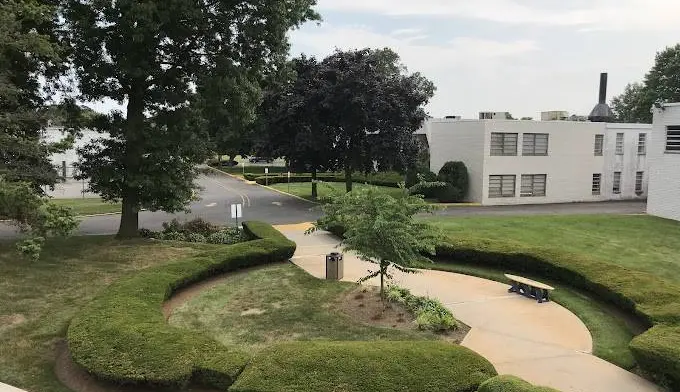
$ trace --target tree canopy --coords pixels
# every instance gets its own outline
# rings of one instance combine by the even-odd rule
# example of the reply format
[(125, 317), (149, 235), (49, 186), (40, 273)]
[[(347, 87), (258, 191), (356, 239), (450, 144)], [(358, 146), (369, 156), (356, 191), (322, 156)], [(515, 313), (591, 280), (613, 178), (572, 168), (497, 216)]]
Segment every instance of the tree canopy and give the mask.
[[(194, 167), (209, 155), (211, 138), (219, 141), (242, 125), (232, 114), (250, 113), (259, 76), (282, 62), (288, 50), (287, 31), (305, 21), (319, 17), (312, 9), (316, 0), (242, 0), (237, 2), (169, 0), (131, 1), (64, 0), (65, 40), (73, 50), (71, 58), (83, 100), (112, 99), (127, 104), (125, 113), (113, 113), (97, 120), (94, 128), (113, 137), (88, 145), (83, 151), (84, 159), (80, 167), (83, 176), (90, 178), (91, 188), (108, 200), (122, 200), (122, 214), (118, 237), (138, 236), (138, 212), (142, 208), (175, 212), (184, 208), (190, 200), (196, 175)], [(207, 103), (217, 98), (228, 107), (224, 110), (216, 110)], [(229, 123), (216, 125), (226, 117), (231, 119)]]
[(612, 100), (612, 109), (618, 121), (625, 122), (652, 123), (651, 107), (656, 103), (673, 102), (680, 102), (680, 43), (657, 53), (654, 66), (646, 75), (642, 83), (637, 82), (627, 85), (623, 93)]

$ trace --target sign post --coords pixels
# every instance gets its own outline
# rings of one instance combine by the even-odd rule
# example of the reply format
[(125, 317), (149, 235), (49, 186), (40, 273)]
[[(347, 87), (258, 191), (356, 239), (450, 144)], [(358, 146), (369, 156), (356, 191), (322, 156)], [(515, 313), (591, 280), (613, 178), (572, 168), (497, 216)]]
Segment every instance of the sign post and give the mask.
[(268, 180), (269, 168), (265, 167), (264, 171), (265, 173), (265, 185), (268, 186)]
[(291, 172), (289, 171), (287, 172), (288, 182), (288, 193), (290, 193), (290, 188), (291, 176)]
[(231, 218), (236, 220), (236, 226), (238, 229), (238, 219), (243, 217), (242, 216), (242, 204), (231, 204)]

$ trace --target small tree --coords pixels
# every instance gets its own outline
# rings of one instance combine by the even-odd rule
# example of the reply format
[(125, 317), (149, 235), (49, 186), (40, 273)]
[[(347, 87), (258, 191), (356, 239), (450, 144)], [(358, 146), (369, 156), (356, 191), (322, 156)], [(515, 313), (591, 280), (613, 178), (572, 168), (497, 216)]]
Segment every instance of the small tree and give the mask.
[(451, 184), (441, 196), (441, 202), (458, 202), (462, 201), (467, 193), (469, 185), (469, 177), (467, 169), (463, 162), (447, 162), (442, 168), (439, 173), (438, 178), (439, 181)]
[(345, 229), (344, 238), (341, 244), (344, 251), (355, 251), (360, 259), (378, 265), (378, 270), (372, 271), (359, 282), (363, 282), (380, 275), (380, 294), (383, 302), (385, 298), (385, 279), (391, 279), (390, 267), (406, 273), (415, 273), (413, 267), (416, 261), (428, 260), (423, 254), (434, 255), (436, 246), (442, 238), (440, 232), (429, 224), (415, 220), (414, 216), (421, 213), (429, 213), (434, 211), (435, 207), (427, 203), (420, 196), (408, 196), (404, 189), (404, 197), (396, 198), (379, 191), (376, 187), (367, 187), (344, 194), (332, 194), (323, 208), (325, 216), (319, 220), (311, 231), (339, 226)]

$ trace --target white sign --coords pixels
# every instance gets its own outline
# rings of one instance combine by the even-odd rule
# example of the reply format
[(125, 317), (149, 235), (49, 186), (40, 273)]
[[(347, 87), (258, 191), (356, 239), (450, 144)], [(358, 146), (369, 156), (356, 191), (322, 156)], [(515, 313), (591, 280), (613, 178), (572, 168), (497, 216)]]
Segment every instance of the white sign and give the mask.
[(231, 207), (231, 218), (233, 219), (242, 218), (242, 204), (232, 204)]
[(291, 173), (289, 170), (287, 173), (288, 178), (290, 179), (291, 177)]
[(265, 169), (265, 174), (269, 174), (269, 168), (265, 168), (264, 171)]

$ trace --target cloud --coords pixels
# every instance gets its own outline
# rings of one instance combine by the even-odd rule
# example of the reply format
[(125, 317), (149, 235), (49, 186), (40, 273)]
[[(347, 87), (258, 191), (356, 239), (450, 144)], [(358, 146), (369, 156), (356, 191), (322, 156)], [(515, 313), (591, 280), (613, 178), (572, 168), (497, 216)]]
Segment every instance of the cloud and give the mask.
[(529, 0), (419, 0), (319, 0), (319, 8), (320, 12), (333, 11), (376, 14), (392, 16), (421, 16), (451, 19), (462, 18), (509, 24), (523, 24), (549, 26), (573, 26), (580, 30), (677, 30), (680, 11), (680, 1), (674, 0), (594, 0), (586, 2), (576, 2), (582, 5), (575, 6), (573, 1), (552, 2)]

